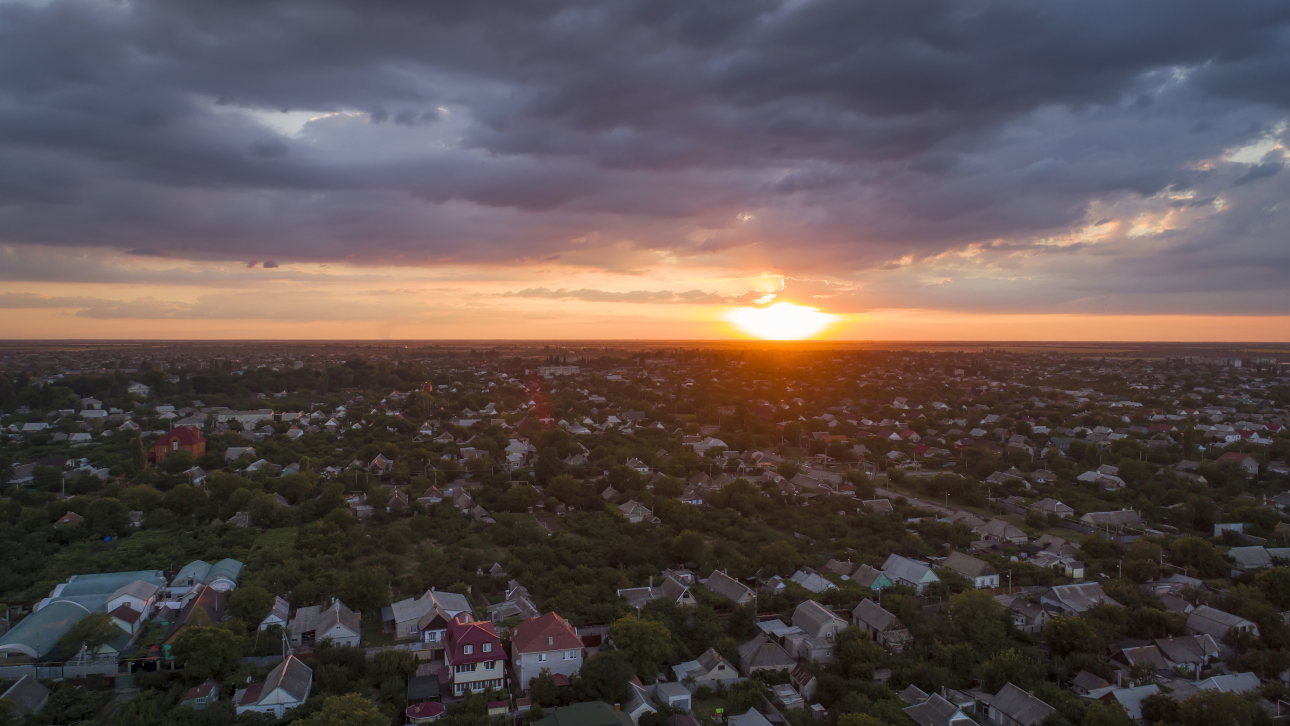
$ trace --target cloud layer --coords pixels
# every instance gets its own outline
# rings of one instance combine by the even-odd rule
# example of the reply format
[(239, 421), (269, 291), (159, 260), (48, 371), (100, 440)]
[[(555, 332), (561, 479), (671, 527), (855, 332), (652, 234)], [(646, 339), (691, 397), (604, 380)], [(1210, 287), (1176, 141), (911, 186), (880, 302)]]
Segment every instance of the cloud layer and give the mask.
[[(919, 307), (997, 312), (1280, 314), (1290, 308), (1289, 175), (1284, 173), (1290, 97), (1290, 5), (1275, 1), (1143, 0), (857, 2), (851, 0), (628, 0), (622, 2), (452, 3), (298, 1), (254, 3), (88, 2), (0, 2), (0, 245), (0, 284), (98, 281), (206, 288), (179, 304), (152, 293), (68, 304), (83, 316), (233, 317), (256, 310), (309, 316), (275, 300), (272, 286), (322, 284), (321, 263), (364, 281), (374, 267), (544, 269), (544, 283), (504, 285), (493, 297), (600, 303), (743, 304), (762, 294), (731, 278), (768, 274), (787, 278), (779, 297), (843, 312)], [(560, 281), (560, 271), (601, 271), (604, 284), (582, 287)], [(35, 264), (42, 249), (77, 250), (60, 265)], [(141, 267), (108, 266), (96, 251), (137, 257)], [(258, 307), (228, 290), (249, 286), (268, 291)], [(349, 319), (367, 308), (338, 305), (330, 313)], [(622, 274), (650, 280), (623, 285)]]

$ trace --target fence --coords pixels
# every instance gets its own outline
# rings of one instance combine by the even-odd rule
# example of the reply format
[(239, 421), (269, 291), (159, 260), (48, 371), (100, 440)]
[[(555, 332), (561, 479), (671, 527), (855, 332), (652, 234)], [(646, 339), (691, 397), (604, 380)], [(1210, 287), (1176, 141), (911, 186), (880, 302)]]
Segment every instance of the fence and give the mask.
[(39, 679), (87, 678), (93, 676), (114, 676), (118, 674), (118, 665), (115, 660), (110, 662), (89, 662), (82, 664), (41, 665), (31, 664), (0, 666), (0, 678), (7, 679), (16, 679), (25, 676), (32, 676)]

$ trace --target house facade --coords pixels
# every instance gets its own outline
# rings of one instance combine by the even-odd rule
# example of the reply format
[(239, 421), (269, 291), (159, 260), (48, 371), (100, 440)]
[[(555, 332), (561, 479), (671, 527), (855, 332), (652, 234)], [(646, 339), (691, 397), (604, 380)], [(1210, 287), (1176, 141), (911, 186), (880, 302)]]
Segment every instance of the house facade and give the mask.
[(539, 617), (531, 618), (517, 625), (511, 630), (512, 652), (512, 676), (521, 689), (527, 692), (531, 681), (546, 669), (553, 675), (572, 676), (578, 672), (583, 662), (583, 646), (576, 629), (566, 620), (554, 613), (548, 613)]
[(499, 637), (492, 623), (488, 621), (471, 622), (457, 616), (449, 623), (446, 632), (444, 653), (452, 695), (458, 697), (469, 693), (504, 688), (506, 683), (506, 657)]
[(147, 451), (147, 460), (149, 464), (158, 465), (163, 463), (170, 457), (182, 453), (190, 454), (195, 458), (199, 458), (206, 453), (206, 441), (195, 427), (180, 426), (173, 429), (153, 443)]

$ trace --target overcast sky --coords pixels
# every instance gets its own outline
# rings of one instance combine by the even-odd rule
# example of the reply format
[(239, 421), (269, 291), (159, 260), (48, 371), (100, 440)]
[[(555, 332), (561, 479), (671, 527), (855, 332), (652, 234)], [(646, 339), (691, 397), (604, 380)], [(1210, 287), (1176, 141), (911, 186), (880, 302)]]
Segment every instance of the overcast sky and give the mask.
[(732, 307), (792, 301), (838, 315), (832, 335), (853, 338), (1206, 338), (1290, 340), (1290, 174), (1284, 173), (1290, 98), (1290, 2), (1194, 0), (972, 2), (968, 0), (641, 0), (637, 2), (156, 2), (0, 0), (0, 320), (0, 337), (710, 337), (733, 334), (720, 320)]

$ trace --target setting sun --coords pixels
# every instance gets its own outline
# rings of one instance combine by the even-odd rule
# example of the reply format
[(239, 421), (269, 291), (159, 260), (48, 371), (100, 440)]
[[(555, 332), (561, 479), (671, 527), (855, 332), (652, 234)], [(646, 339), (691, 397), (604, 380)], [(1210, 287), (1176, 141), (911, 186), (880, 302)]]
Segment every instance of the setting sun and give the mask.
[(837, 316), (821, 312), (815, 308), (802, 306), (787, 302), (779, 302), (764, 308), (737, 308), (730, 310), (725, 318), (751, 336), (768, 340), (799, 340), (812, 337), (820, 333), (837, 320)]

